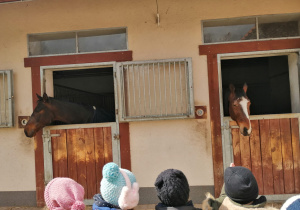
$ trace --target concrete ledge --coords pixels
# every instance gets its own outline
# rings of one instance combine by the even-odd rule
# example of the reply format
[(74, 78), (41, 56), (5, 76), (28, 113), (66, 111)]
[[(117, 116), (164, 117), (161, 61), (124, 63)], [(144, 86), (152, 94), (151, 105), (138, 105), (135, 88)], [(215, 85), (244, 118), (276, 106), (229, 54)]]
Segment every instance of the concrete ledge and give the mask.
[(36, 192), (34, 191), (2, 191), (4, 192), (0, 192), (0, 206), (32, 206), (30, 207), (36, 206)]

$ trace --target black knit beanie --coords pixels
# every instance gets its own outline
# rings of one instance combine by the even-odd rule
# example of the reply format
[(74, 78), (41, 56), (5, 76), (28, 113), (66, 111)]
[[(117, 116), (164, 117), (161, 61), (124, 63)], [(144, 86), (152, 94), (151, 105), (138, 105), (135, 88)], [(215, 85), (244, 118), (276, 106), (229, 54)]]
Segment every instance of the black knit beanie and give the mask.
[(189, 190), (190, 192), (189, 185), (187, 179), (183, 173), (182, 171), (174, 169), (167, 169), (159, 174), (155, 182), (155, 185), (158, 197), (163, 204), (167, 206), (184, 206), (188, 202), (189, 196)]
[(257, 198), (259, 190), (258, 191), (258, 186), (256, 180), (254, 176), (250, 170), (244, 167), (240, 166), (235, 166), (237, 167), (230, 167), (226, 168), (224, 177), (225, 187), (225, 192), (228, 197), (232, 200), (236, 202), (241, 204), (245, 204), (249, 203)]

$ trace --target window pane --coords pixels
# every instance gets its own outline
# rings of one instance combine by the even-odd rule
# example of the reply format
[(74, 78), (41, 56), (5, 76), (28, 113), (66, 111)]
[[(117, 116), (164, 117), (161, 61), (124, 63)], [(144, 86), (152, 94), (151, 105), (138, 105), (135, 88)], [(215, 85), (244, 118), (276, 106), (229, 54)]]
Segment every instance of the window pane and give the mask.
[(76, 37), (75, 33), (62, 33), (60, 34), (55, 34), (33, 35), (29, 35), (29, 56), (40, 55), (57, 54), (76, 53)]
[(294, 37), (300, 35), (299, 30), (300, 30), (299, 26), (300, 14), (295, 14), (291, 15), (281, 15), (273, 16), (259, 17), (258, 19), (259, 37), (260, 39), (269, 38), (290, 37)]
[(91, 31), (83, 32), (79, 32), (78, 34), (78, 38), (79, 52), (84, 52), (101, 51), (122, 50), (123, 50), (127, 49), (126, 30), (127, 29), (113, 29), (109, 30)]
[(231, 41), (250, 40), (255, 39), (257, 38), (256, 33), (256, 29), (255, 18), (249, 18), (245, 19), (237, 19), (225, 20), (213, 21), (205, 22), (203, 23), (204, 37), (204, 43), (226, 42)]

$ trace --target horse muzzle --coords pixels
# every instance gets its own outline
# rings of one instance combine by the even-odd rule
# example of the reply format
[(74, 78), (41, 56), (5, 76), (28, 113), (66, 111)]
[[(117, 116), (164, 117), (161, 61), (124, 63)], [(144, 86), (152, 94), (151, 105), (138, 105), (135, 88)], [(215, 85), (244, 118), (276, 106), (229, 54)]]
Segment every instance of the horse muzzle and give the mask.
[(252, 129), (251, 128), (249, 129), (245, 127), (244, 128), (240, 130), (242, 135), (245, 136), (250, 136)]
[(26, 128), (25, 126), (24, 132), (27, 138), (28, 136), (30, 138), (35, 136), (36, 132), (34, 130), (30, 130), (26, 129)]

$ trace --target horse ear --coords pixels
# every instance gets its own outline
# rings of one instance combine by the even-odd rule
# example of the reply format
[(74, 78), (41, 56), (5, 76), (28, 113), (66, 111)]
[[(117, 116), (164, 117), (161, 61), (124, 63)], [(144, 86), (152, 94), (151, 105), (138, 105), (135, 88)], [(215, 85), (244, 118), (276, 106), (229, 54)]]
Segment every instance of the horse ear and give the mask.
[(246, 83), (244, 83), (243, 89), (246, 94), (247, 92), (248, 87)]
[(230, 92), (234, 93), (235, 91), (235, 86), (232, 84), (229, 85)]
[(43, 98), (39, 95), (36, 93), (36, 95), (39, 101), (42, 101)]
[(49, 99), (47, 94), (45, 92), (43, 95), (43, 99), (42, 97), (44, 103), (48, 102)]

